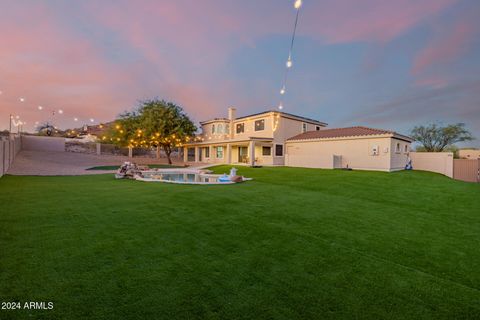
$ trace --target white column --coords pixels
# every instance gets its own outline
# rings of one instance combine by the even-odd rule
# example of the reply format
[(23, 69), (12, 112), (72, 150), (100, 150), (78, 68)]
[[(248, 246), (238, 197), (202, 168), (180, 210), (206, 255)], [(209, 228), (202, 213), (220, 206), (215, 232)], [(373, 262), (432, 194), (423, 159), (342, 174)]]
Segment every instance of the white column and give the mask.
[(130, 147), (128, 149), (129, 153), (128, 151), (128, 156), (129, 158), (133, 158), (133, 149), (134, 148)]
[(255, 145), (254, 141), (250, 141), (249, 144), (249, 164), (252, 166), (256, 165), (255, 164)]
[(182, 149), (184, 150), (183, 159), (184, 163), (187, 163), (188, 161), (188, 149), (189, 148), (185, 147)]
[(228, 143), (227, 145), (226, 152), (226, 163), (229, 164), (231, 163), (231, 144)]
[(199, 161), (199, 153), (200, 149), (199, 147), (195, 147), (195, 162), (198, 163)]

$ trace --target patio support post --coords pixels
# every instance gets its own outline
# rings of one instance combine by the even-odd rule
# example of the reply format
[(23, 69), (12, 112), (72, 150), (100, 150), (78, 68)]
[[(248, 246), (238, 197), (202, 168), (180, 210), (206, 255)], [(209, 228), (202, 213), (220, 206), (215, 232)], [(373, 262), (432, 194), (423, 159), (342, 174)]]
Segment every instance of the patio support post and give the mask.
[(133, 158), (133, 149), (134, 148), (130, 147), (128, 149), (128, 156), (129, 158)]
[(96, 143), (96, 153), (97, 155), (101, 155), (101, 145), (100, 143)]
[(199, 161), (199, 147), (195, 147), (195, 162), (198, 163)]
[(232, 162), (231, 159), (232, 158), (231, 155), (231, 144), (229, 143), (227, 144), (226, 153), (226, 163), (229, 164)]
[(187, 163), (188, 161), (188, 149), (189, 148), (185, 147), (183, 149), (184, 153), (183, 151), (183, 159), (184, 163)]
[(254, 141), (250, 141), (249, 144), (249, 162), (250, 166), (254, 166), (255, 164), (255, 143)]

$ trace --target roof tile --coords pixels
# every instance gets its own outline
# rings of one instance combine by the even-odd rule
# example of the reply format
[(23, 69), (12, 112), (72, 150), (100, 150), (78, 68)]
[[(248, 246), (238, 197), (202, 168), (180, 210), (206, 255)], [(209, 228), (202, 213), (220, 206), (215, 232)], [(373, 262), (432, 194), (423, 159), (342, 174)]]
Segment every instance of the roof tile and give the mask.
[(295, 136), (288, 139), (289, 140), (303, 140), (331, 138), (350, 137), (367, 136), (374, 135), (391, 134), (395, 135), (411, 140), (411, 138), (396, 133), (396, 132), (388, 130), (370, 128), (361, 126), (354, 126), (356, 127), (337, 128), (320, 130), (316, 131), (309, 131)]

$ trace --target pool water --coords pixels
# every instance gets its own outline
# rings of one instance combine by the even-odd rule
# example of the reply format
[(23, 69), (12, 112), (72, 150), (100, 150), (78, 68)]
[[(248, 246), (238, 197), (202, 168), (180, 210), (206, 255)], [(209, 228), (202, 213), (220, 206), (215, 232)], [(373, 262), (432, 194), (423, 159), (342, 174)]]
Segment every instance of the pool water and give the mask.
[(233, 183), (231, 182), (225, 182), (219, 181), (219, 175), (215, 175), (202, 173), (163, 172), (156, 172), (143, 172), (143, 178), (138, 180), (149, 181), (157, 181), (177, 183), (207, 184), (226, 183)]

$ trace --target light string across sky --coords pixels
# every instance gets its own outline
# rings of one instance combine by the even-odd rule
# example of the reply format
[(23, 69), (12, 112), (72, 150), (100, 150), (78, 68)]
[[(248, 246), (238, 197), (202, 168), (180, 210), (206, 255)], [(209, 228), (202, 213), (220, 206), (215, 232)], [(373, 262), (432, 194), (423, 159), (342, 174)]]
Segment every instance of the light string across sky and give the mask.
[[(53, 125), (53, 118), (57, 115), (64, 115), (64, 110), (62, 109), (50, 108), (50, 110), (41, 105), (35, 107), (38, 111), (43, 113), (44, 116), (47, 111), (49, 115), (47, 120), (45, 122)], [(10, 114), (10, 123), (15, 127), (27, 125), (27, 122), (21, 120), (21, 116), (17, 114)], [(25, 97), (21, 97), (17, 99), (19, 103), (23, 104), (27, 103), (27, 99)], [(89, 118), (88, 120), (86, 119), (82, 122), (86, 123), (90, 122), (91, 124), (95, 123), (95, 118)], [(73, 117), (72, 120), (75, 122), (79, 122), (81, 119), (77, 117)], [(40, 124), (40, 121), (35, 121), (35, 128), (38, 128)], [(0, 90), (0, 96), (4, 96), (4, 92)]]
[[(290, 70), (293, 66), (293, 51), (295, 40), (296, 32), (298, 24), (300, 10), (303, 4), (303, 0), (294, 0), (294, 6), (296, 13), (292, 35), (289, 49), (288, 56), (286, 63), (282, 86), (280, 90), (280, 102), (277, 108), (281, 110), (284, 108), (283, 100), (287, 91), (287, 87), (288, 75)], [(47, 120), (43, 122), (53, 125), (54, 117), (57, 115), (64, 115), (64, 109), (46, 108), (41, 105), (34, 107), (45, 116), (45, 112), (49, 115)], [(21, 116), (17, 114), (16, 115), (10, 114), (10, 123), (17, 127), (22, 126), (27, 124), (27, 122), (21, 120)], [(95, 123), (95, 118), (90, 118), (82, 121), (85, 123)], [(21, 97), (17, 100), (22, 104), (27, 104), (26, 98)], [(81, 120), (77, 117), (72, 117), (73, 122), (78, 122)], [(40, 123), (39, 121), (35, 121), (35, 128), (39, 127)], [(0, 96), (4, 95), (4, 92), (0, 91)]]
[(295, 0), (294, 5), (295, 10), (296, 8), (296, 15), (291, 40), (289, 51), (288, 58), (286, 62), (285, 71), (284, 75), (282, 89), (281, 87), (280, 94), (281, 98), (278, 107), (281, 111), (283, 108), (283, 99), (287, 89), (287, 83), (289, 70), (292, 68), (293, 64), (293, 51), (296, 33), (299, 17), (300, 10), (302, 6), (302, 0)]

